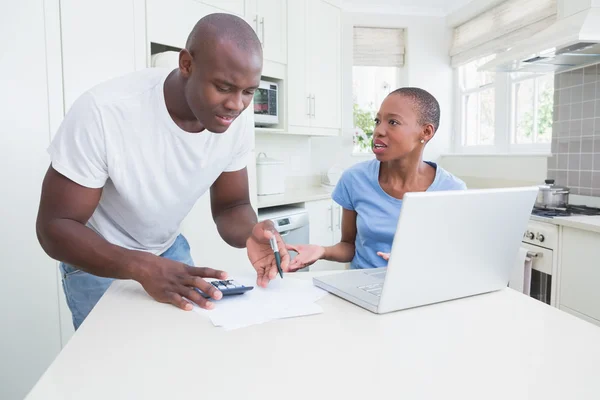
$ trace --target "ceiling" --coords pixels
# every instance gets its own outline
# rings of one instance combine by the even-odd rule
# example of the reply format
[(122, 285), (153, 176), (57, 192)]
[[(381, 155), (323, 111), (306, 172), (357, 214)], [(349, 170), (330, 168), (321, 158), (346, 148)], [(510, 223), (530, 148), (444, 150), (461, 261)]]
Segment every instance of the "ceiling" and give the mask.
[(445, 16), (475, 0), (343, 0), (343, 9), (350, 12), (383, 12), (395, 14), (418, 15)]

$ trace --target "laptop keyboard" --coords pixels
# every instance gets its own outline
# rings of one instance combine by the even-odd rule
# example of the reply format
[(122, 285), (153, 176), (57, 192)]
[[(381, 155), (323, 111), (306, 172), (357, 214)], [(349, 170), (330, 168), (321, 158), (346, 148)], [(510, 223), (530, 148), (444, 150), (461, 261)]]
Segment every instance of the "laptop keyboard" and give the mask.
[(367, 274), (373, 277), (376, 278), (384, 279), (386, 274), (386, 271), (380, 271), (378, 272), (369, 273)]
[(376, 284), (372, 284), (361, 286), (358, 287), (358, 288), (378, 297), (380, 297), (382, 291), (383, 283), (374, 283)]

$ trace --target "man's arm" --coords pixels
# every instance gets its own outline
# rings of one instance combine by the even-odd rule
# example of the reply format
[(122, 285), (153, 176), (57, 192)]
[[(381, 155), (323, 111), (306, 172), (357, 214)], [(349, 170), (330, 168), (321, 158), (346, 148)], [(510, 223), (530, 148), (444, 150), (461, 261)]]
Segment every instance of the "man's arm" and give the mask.
[(97, 276), (125, 279), (132, 279), (132, 252), (118, 246), (112, 245), (85, 225), (98, 205), (102, 192), (102, 188), (95, 189), (82, 186), (65, 177), (50, 166), (43, 181), (41, 197), (36, 224), (37, 237), (42, 247), (50, 257), (73, 265)]
[(246, 247), (246, 243), (252, 232), (253, 228), (257, 222), (257, 216), (250, 204), (247, 169), (244, 169), (232, 172), (223, 172), (213, 184), (210, 191), (212, 216), (220, 235), (224, 241), (233, 247), (240, 248)]
[(159, 302), (169, 303), (186, 310), (191, 310), (193, 306), (183, 298), (190, 299), (203, 308), (212, 308), (213, 304), (192, 288), (198, 288), (215, 299), (221, 298), (221, 293), (212, 285), (202, 279), (204, 277), (223, 279), (227, 277), (226, 273), (208, 268), (197, 268), (141, 251), (129, 250), (110, 243), (85, 225), (99, 204), (102, 190), (84, 187), (70, 180), (50, 167), (47, 172), (44, 180), (36, 225), (36, 230), (41, 246), (50, 257), (73, 265), (80, 269), (97, 276), (125, 279), (133, 279), (139, 282), (150, 295)]

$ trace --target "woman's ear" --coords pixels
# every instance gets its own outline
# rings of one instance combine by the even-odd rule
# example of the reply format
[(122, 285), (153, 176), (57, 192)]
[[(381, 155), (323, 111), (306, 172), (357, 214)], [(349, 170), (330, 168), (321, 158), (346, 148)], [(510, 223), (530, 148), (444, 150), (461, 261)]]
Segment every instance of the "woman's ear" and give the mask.
[(426, 143), (430, 141), (433, 137), (435, 133), (435, 129), (433, 125), (431, 124), (425, 124), (423, 127), (422, 135), (421, 140), (422, 140)]

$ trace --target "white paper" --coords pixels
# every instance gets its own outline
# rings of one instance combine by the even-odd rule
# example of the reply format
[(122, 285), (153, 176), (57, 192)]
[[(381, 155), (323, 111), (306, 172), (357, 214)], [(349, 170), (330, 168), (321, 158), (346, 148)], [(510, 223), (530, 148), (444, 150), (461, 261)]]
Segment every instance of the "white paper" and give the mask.
[(286, 275), (283, 279), (277, 278), (271, 281), (266, 289), (256, 286), (256, 277), (245, 276), (241, 277), (231, 277), (237, 282), (246, 285), (254, 286), (254, 289), (241, 295), (227, 296), (215, 302), (215, 307), (211, 310), (206, 310), (194, 305), (194, 311), (208, 316), (214, 325), (230, 330), (267, 322), (272, 320), (310, 315), (321, 313), (322, 309), (315, 302), (327, 294), (327, 292), (314, 286), (310, 280), (293, 279)]

